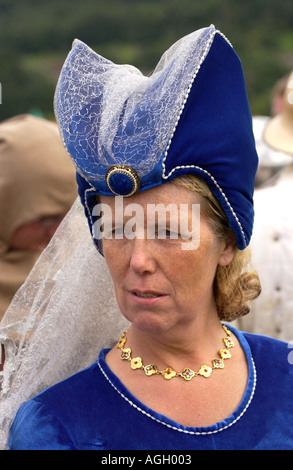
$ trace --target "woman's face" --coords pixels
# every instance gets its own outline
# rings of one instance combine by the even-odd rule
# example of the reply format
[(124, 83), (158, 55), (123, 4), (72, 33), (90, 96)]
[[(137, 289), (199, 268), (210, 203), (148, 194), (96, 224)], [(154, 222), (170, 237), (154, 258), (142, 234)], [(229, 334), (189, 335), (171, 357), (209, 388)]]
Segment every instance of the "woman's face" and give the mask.
[[(104, 254), (113, 282), (117, 301), (122, 314), (136, 327), (147, 330), (165, 331), (179, 325), (187, 327), (200, 315), (216, 313), (213, 292), (213, 283), (216, 269), (218, 264), (224, 265), (229, 263), (233, 256), (233, 247), (217, 239), (211, 230), (203, 213), (201, 211), (199, 227), (197, 224), (196, 209), (191, 205), (200, 203), (193, 192), (169, 183), (162, 186), (148, 190), (132, 197), (123, 199), (124, 209), (121, 224), (117, 231), (119, 238), (104, 238), (103, 243)], [(157, 204), (162, 204), (161, 208), (173, 204), (174, 213), (170, 216), (166, 210), (166, 227), (157, 216), (153, 225), (147, 215), (149, 210)], [(100, 202), (110, 207), (114, 226), (115, 212), (115, 198), (101, 195)], [(133, 207), (140, 209), (140, 215), (144, 213), (144, 219), (135, 217), (137, 224), (133, 226), (136, 236), (131, 236), (127, 230), (138, 212), (130, 213)], [(184, 240), (186, 229), (180, 221), (180, 213), (188, 220), (188, 229), (193, 233), (192, 239)], [(178, 232), (174, 228), (174, 218), (178, 219)], [(136, 206), (129, 206), (135, 202)]]

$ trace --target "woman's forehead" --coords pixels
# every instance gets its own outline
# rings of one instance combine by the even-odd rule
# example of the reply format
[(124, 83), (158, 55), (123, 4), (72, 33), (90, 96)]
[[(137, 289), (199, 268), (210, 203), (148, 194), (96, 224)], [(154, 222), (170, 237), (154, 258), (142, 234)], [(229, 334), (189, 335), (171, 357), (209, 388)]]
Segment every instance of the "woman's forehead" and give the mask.
[(139, 204), (144, 205), (152, 203), (160, 204), (179, 204), (186, 203), (199, 202), (200, 195), (195, 192), (183, 187), (178, 186), (170, 182), (160, 186), (143, 191), (135, 195), (128, 197), (114, 196), (116, 197), (106, 196), (99, 196), (100, 202), (110, 204), (108, 205), (114, 206), (118, 198), (123, 199), (123, 205), (126, 206), (130, 204)]

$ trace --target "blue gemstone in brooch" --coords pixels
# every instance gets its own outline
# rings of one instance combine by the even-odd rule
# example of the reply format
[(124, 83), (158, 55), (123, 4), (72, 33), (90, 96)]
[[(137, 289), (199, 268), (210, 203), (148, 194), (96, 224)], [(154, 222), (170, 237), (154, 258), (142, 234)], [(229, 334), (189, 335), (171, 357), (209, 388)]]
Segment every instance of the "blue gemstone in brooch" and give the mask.
[(116, 165), (109, 168), (106, 174), (105, 179), (107, 185), (110, 191), (114, 194), (118, 196), (122, 196), (127, 197), (131, 196), (135, 194), (139, 191), (140, 187), (140, 179), (136, 172), (131, 168), (127, 166), (121, 165)]

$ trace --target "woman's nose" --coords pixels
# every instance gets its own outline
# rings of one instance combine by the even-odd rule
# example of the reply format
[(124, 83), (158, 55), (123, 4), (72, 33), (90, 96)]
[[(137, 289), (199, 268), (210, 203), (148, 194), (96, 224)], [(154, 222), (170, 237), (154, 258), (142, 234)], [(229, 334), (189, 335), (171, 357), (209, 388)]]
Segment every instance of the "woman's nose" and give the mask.
[(151, 240), (143, 239), (139, 239), (135, 238), (130, 242), (131, 248), (130, 265), (131, 269), (140, 274), (147, 273), (151, 273), (155, 272), (156, 268), (156, 264), (154, 248)]

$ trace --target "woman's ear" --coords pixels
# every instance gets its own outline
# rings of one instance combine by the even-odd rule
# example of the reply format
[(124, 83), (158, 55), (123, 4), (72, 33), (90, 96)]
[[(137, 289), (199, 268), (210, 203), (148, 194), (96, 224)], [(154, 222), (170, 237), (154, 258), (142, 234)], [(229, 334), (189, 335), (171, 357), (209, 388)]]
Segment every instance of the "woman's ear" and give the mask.
[(236, 240), (234, 234), (233, 235), (228, 237), (226, 241), (222, 252), (220, 256), (219, 263), (220, 266), (226, 266), (231, 263), (232, 259), (233, 261), (234, 254), (236, 247)]

